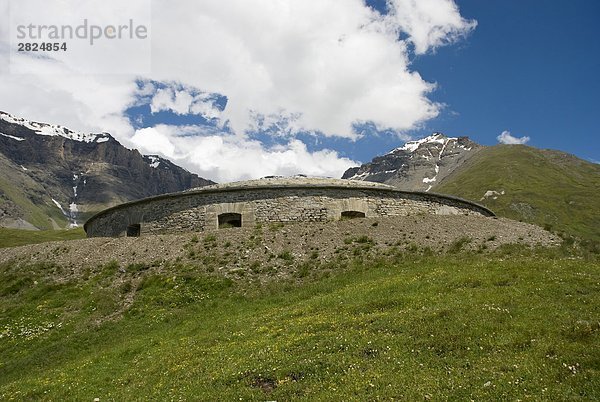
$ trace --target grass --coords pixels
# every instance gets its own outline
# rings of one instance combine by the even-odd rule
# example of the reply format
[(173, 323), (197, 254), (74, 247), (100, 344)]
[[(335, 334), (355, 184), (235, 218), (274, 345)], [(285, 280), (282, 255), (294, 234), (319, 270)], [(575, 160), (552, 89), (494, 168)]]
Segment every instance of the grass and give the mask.
[(10, 247), (53, 241), (71, 240), (85, 238), (86, 236), (84, 230), (81, 228), (66, 230), (49, 230), (37, 231), (13, 229), (4, 228), (0, 228), (0, 248), (6, 247)]
[(472, 239), (466, 236), (464, 236), (451, 243), (448, 250), (449, 253), (454, 254), (458, 253), (463, 250), (463, 248), (467, 245), (472, 242)]
[[(432, 191), (455, 195), (480, 202), (494, 211), (497, 215), (532, 223), (551, 230), (565, 233), (590, 240), (600, 240), (600, 198), (597, 193), (600, 186), (600, 165), (587, 162), (568, 154), (556, 151), (543, 150), (521, 145), (499, 145), (481, 150), (462, 166), (450, 177), (435, 187)], [(491, 197), (479, 201), (487, 190), (504, 191), (505, 195), (498, 195), (496, 200)]]
[(288, 250), (285, 250), (277, 256), (279, 258), (286, 261), (290, 262), (294, 260), (294, 257), (292, 253)]
[[(199, 274), (193, 265), (173, 265), (165, 269), (120, 269), (116, 260), (70, 280), (59, 280), (68, 269), (46, 263), (20, 267), (8, 264), (0, 267), (0, 400), (85, 400), (190, 399), (213, 400), (369, 400), (380, 399), (433, 400), (600, 399), (600, 285), (600, 264), (597, 255), (585, 258), (557, 250), (528, 250), (508, 245), (492, 255), (461, 253), (442, 256), (400, 253), (381, 260), (344, 262), (330, 261), (329, 265), (340, 268), (315, 280), (274, 280), (263, 286)], [(297, 276), (311, 278), (304, 270), (320, 271), (319, 262), (304, 264)]]
[(68, 224), (68, 220), (57, 207), (53, 204), (44, 187), (41, 183), (30, 177), (30, 174), (22, 171), (20, 166), (14, 164), (3, 155), (0, 154), (0, 170), (4, 172), (13, 172), (13, 174), (7, 174), (0, 176), (0, 203), (6, 204), (7, 210), (10, 216), (16, 210), (20, 211), (23, 219), (38, 228), (46, 230), (52, 229), (52, 224), (51, 219), (60, 227), (64, 227)]

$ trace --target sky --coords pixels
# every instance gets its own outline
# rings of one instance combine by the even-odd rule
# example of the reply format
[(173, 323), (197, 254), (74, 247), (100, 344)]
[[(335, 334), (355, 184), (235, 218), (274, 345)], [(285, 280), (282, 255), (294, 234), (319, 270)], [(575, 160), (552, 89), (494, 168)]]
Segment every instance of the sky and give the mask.
[[(257, 178), (268, 175), (306, 175), (340, 177), (345, 170), (406, 143), (438, 131), (450, 136), (468, 136), (480, 144), (517, 143), (566, 151), (592, 162), (600, 161), (600, 100), (600, 40), (600, 2), (593, 0), (553, 1), (407, 0), (211, 0), (170, 2), (146, 0), (88, 0), (0, 0), (0, 102), (0, 110), (32, 120), (55, 123), (83, 132), (109, 132), (125, 146), (167, 158), (193, 172), (219, 182)], [(69, 50), (38, 53), (16, 51), (19, 42), (36, 41), (17, 37), (19, 24), (75, 25), (85, 20), (102, 28), (131, 22), (146, 27), (146, 37), (99, 38), (91, 45), (89, 38), (63, 38)]]

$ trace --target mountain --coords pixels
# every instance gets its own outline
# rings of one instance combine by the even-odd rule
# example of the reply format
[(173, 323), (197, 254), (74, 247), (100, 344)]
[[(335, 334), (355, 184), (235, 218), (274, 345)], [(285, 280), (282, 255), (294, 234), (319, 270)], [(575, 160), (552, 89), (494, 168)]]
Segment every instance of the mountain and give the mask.
[(136, 150), (127, 149), (108, 133), (93, 134), (77, 132), (61, 126), (29, 121), (0, 111), (0, 226), (35, 229), (60, 228), (77, 225), (98, 211), (120, 203), (159, 194), (179, 191), (214, 183), (187, 171), (167, 160), (154, 155), (142, 155)]
[(497, 145), (490, 147), (485, 147), (462, 165), (450, 176), (431, 190), (436, 192), (454, 195), (474, 200), (493, 210), (498, 215), (535, 224), (588, 239), (600, 240), (600, 165), (581, 160), (573, 155), (553, 150), (544, 150), (522, 145)]
[(415, 191), (428, 191), (450, 174), (459, 166), (479, 151), (482, 147), (466, 137), (451, 138), (439, 133), (435, 133), (421, 140), (407, 142), (401, 147), (397, 148), (382, 156), (375, 157), (372, 161), (361, 166), (348, 169), (343, 175), (343, 179), (363, 180), (384, 183), (408, 190)]
[(406, 190), (429, 191), (457, 196), (479, 202), (492, 210), (498, 215), (535, 224), (587, 239), (600, 240), (600, 165), (587, 162), (564, 152), (538, 149), (523, 145), (506, 145), (482, 146), (464, 137), (452, 138), (436, 133), (421, 140), (409, 142), (385, 155), (374, 158), (372, 162), (347, 170), (342, 178), (365, 180), (386, 183)]

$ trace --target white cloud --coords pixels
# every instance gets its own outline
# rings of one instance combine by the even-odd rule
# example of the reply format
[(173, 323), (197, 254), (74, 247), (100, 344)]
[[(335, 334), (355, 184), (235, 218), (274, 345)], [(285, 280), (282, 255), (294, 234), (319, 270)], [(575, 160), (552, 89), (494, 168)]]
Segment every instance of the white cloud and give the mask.
[[(177, 114), (182, 115), (193, 114), (200, 115), (208, 119), (217, 118), (221, 117), (221, 112), (208, 101), (207, 94), (202, 93), (198, 94), (193, 94), (184, 89), (177, 90), (169, 87), (163, 88), (157, 90), (153, 97), (150, 105), (152, 113), (156, 113), (160, 111), (171, 111)], [(142, 92), (145, 90), (142, 87)]]
[(388, 0), (392, 11), (390, 15), (401, 31), (409, 35), (409, 41), (414, 45), (416, 54), (423, 54), (430, 50), (455, 41), (466, 35), (477, 26), (477, 22), (473, 20), (467, 20), (461, 17), (457, 6), (453, 0)]
[(346, 169), (360, 163), (340, 156), (333, 150), (324, 150), (309, 152), (303, 142), (292, 138), (287, 144), (266, 148), (260, 142), (243, 138), (233, 135), (206, 135), (190, 136), (199, 128), (191, 126), (183, 127), (160, 125), (155, 127), (138, 130), (131, 141), (144, 153), (161, 155), (202, 176), (219, 182), (257, 178), (269, 175), (280, 175), (287, 176), (297, 174), (316, 176), (340, 177)]
[(497, 141), (498, 139), (499, 143), (506, 144), (525, 144), (530, 141), (530, 137), (526, 136), (520, 137), (521, 138), (512, 136), (510, 132), (508, 131), (504, 131), (499, 135), (497, 137)]
[[(407, 43), (398, 39), (399, 26), (392, 18), (379, 16), (359, 0), (315, 0), (278, 2), (264, 1), (228, 0), (226, 8), (220, 0), (207, 0), (191, 4), (184, 10), (161, 2), (152, 12), (161, 14), (161, 19), (153, 24), (153, 78), (164, 81), (183, 81), (201, 89), (228, 95), (229, 103), (223, 114), (236, 132), (243, 132), (251, 123), (252, 114), (269, 115), (281, 113), (300, 114), (295, 123), (296, 130), (319, 131), (329, 136), (356, 137), (351, 125), (358, 121), (373, 121), (380, 129), (408, 130), (437, 115), (441, 107), (426, 97), (436, 86), (423, 80), (419, 74), (409, 70)], [(184, 52), (172, 43), (185, 42), (189, 37), (194, 37), (194, 49)], [(175, 26), (185, 27), (185, 31), (172, 28)], [(446, 0), (435, 0), (445, 5)]]
[(193, 97), (187, 91), (175, 91), (169, 87), (164, 89), (159, 89), (154, 96), (150, 105), (152, 113), (154, 113), (165, 110), (170, 110), (181, 115), (190, 113), (190, 108), (193, 102)]
[(176, 151), (176, 147), (166, 134), (165, 136), (158, 128), (142, 128), (144, 129), (137, 130), (131, 139), (132, 143), (141, 149), (145, 153), (155, 154), (159, 153), (169, 159), (173, 159), (177, 156)]
[[(301, 130), (354, 139), (361, 135), (352, 129), (355, 122), (372, 122), (380, 130), (406, 132), (437, 116), (442, 106), (427, 98), (436, 84), (427, 82), (410, 66), (411, 51), (421, 54), (456, 40), (473, 29), (476, 22), (464, 20), (453, 0), (389, 0), (391, 14), (383, 16), (366, 6), (363, 0), (252, 0), (202, 0), (204, 1), (152, 2), (152, 72), (134, 75), (78, 74), (74, 72), (92, 64), (95, 48), (89, 47), (89, 61), (84, 53), (70, 59), (68, 53), (44, 59), (18, 54), (11, 60), (21, 70), (32, 74), (0, 74), (0, 109), (30, 119), (61, 124), (80, 131), (109, 131), (125, 145), (135, 144), (140, 138), (122, 112), (138, 101), (137, 79), (182, 84), (179, 89), (146, 87), (142, 92), (153, 95), (151, 106), (153, 111), (169, 110), (179, 114), (193, 113), (227, 122), (234, 134), (223, 134), (219, 145), (216, 135), (172, 142), (173, 148), (163, 148), (164, 154), (182, 155), (190, 149), (211, 145), (224, 157), (250, 154), (231, 161), (204, 155), (214, 166), (215, 177), (245, 175), (246, 162), (263, 161), (252, 172), (258, 174), (286, 171), (286, 161), (305, 172), (311, 168), (300, 163), (316, 164), (315, 170), (328, 174), (348, 162), (330, 151), (311, 153), (292, 137)], [(268, 149), (245, 136), (245, 131), (256, 125), (255, 116), (262, 116), (291, 139), (284, 149)], [(79, 9), (79, 0), (45, 0), (56, 15), (71, 16)], [(208, 93), (218, 93), (228, 97), (227, 107), (222, 112), (195, 93), (181, 88), (195, 88)], [(115, 45), (113, 57), (100, 60), (104, 69), (114, 60), (139, 57)], [(108, 6), (93, 16), (99, 22), (118, 22)], [(29, 9), (30, 21), (49, 21), (41, 8)], [(189, 157), (190, 169), (203, 166), (197, 157)], [(7, 43), (0, 43), (0, 53), (6, 55)], [(322, 165), (326, 162), (338, 167), (329, 170)], [(129, 13), (135, 13), (137, 5), (131, 5)], [(225, 174), (226, 168), (237, 173)], [(118, 16), (130, 18), (125, 12)]]

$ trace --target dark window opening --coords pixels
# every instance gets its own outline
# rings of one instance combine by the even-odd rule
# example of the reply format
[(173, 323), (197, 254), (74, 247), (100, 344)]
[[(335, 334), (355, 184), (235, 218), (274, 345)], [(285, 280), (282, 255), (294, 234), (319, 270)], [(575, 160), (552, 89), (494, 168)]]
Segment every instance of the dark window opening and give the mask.
[(237, 213), (223, 213), (218, 216), (218, 224), (219, 228), (223, 228), (240, 227), (242, 226), (242, 218), (241, 214)]
[(126, 235), (128, 237), (138, 237), (140, 236), (141, 226), (140, 224), (132, 224), (127, 226)]
[(365, 216), (366, 216), (364, 212), (356, 211), (343, 211), (341, 214), (341, 219), (346, 219), (365, 218)]

